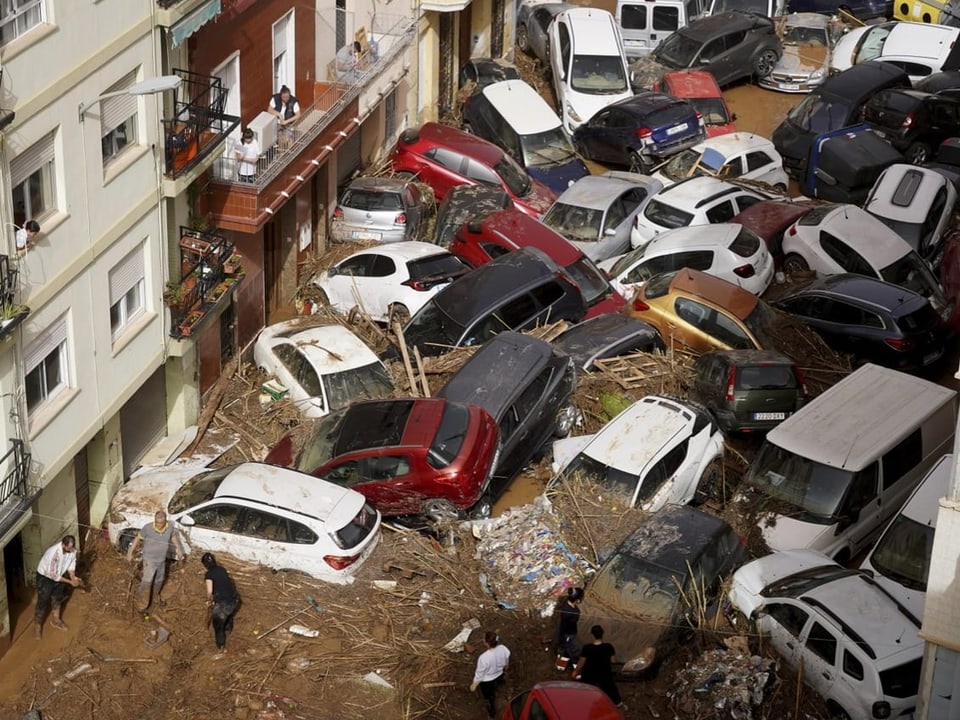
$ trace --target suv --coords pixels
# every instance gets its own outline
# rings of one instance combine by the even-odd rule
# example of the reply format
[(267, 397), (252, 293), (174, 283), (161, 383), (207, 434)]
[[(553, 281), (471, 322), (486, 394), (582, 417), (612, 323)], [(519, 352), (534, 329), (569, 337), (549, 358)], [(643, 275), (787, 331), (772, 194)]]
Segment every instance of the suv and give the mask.
[(960, 96), (935, 94), (906, 89), (889, 89), (878, 93), (865, 104), (862, 110), (862, 118), (906, 157), (909, 162), (916, 164), (924, 164), (932, 158), (935, 151), (943, 141), (957, 134), (960, 123)]
[(447, 286), (423, 306), (404, 328), (405, 342), (411, 347), (417, 346), (422, 355), (436, 356), (462, 345), (480, 345), (502, 331), (527, 329), (539, 323), (563, 320), (578, 322), (585, 317), (587, 310), (582, 293), (559, 266), (539, 249), (527, 247), (517, 250), (490, 261)]
[(576, 384), (576, 371), (572, 359), (542, 340), (512, 332), (504, 332), (485, 343), (450, 379), (436, 395), (450, 401), (477, 404), (484, 408), (498, 423), (501, 441), (498, 460), (494, 472), (495, 479), (488, 493), (490, 502), (496, 499), (509, 482), (541, 449), (551, 436), (563, 437), (569, 434), (578, 413), (570, 400)]
[(736, 114), (731, 112), (713, 75), (705, 70), (679, 70), (665, 73), (661, 81), (653, 88), (674, 97), (688, 100), (700, 114), (706, 127), (707, 137), (713, 137), (737, 131), (734, 123), (737, 119)]
[(774, 427), (805, 404), (809, 396), (802, 371), (793, 359), (773, 351), (748, 350), (712, 351), (699, 357), (694, 364), (693, 393), (711, 411), (724, 432), (743, 432), (766, 431)]
[(782, 55), (782, 47), (773, 22), (768, 18), (745, 12), (731, 11), (696, 20), (663, 40), (652, 53), (631, 64), (631, 85), (637, 90), (653, 88), (670, 70), (701, 69), (710, 72), (721, 87), (752, 77), (763, 78), (771, 73)]
[(637, 172), (649, 173), (657, 162), (696, 144), (706, 137), (705, 125), (701, 116), (690, 103), (656, 92), (642, 92), (601, 109), (589, 120), (577, 128), (573, 135), (574, 145), (580, 154), (594, 161), (618, 165), (628, 165)]
[(960, 29), (941, 25), (894, 21), (855, 28), (843, 35), (836, 44), (831, 61), (830, 72), (840, 72), (856, 64), (876, 60), (900, 67), (908, 73), (912, 82), (916, 82), (936, 72), (960, 69), (960, 47), (956, 44), (960, 36)]

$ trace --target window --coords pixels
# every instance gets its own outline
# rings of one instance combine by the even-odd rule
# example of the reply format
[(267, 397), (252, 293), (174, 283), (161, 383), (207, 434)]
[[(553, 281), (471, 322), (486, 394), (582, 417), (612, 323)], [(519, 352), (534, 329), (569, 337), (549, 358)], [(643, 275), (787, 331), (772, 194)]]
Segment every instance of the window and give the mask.
[(4, 0), (0, 5), (0, 45), (5, 45), (45, 20), (45, 9), (44, 0)]
[(920, 429), (916, 429), (899, 443), (885, 454), (882, 459), (883, 484), (884, 490), (908, 475), (908, 473), (919, 465), (923, 458), (922, 433)]
[(842, 668), (843, 672), (854, 679), (860, 681), (864, 680), (864, 668), (862, 663), (845, 648), (843, 652)]
[(386, 455), (362, 458), (358, 461), (357, 470), (362, 482), (379, 482), (390, 481), (408, 475), (410, 471), (409, 459), (405, 456), (393, 456)]
[(767, 607), (767, 614), (793, 636), (798, 637), (808, 618), (808, 613), (796, 606), (787, 604), (769, 604)]
[(294, 45), (294, 12), (292, 9), (273, 25), (273, 61), (274, 91), (279, 92), (281, 87), (287, 85), (292, 92), (295, 84)]
[(316, 370), (305, 355), (296, 347), (292, 344), (287, 343), (278, 345), (273, 348), (275, 354), (291, 375), (294, 381), (299, 384), (308, 397), (314, 398), (322, 407), (323, 399), (323, 394), (321, 382)]
[(672, 449), (654, 465), (642, 480), (642, 486), (639, 491), (636, 503), (641, 504), (648, 501), (661, 487), (665, 482), (674, 476), (681, 466), (688, 453), (689, 438), (685, 438), (682, 442)]
[(358, 277), (369, 276), (373, 255), (364, 254), (349, 259), (343, 262), (339, 267), (339, 274), (344, 275)]
[(68, 350), (67, 345), (67, 324), (65, 319), (61, 319), (41, 333), (28, 345), (24, 358), (27, 409), (30, 414), (44, 406), (55, 398), (69, 386)]
[(259, 510), (249, 508), (245, 512), (240, 531), (245, 536), (276, 542), (289, 542), (286, 518)]
[(837, 642), (836, 638), (824, 627), (820, 623), (815, 621), (809, 633), (806, 643), (806, 647), (813, 653), (818, 656), (831, 665), (834, 665), (836, 660)]
[(370, 273), (372, 277), (388, 277), (396, 273), (396, 267), (395, 263), (390, 257), (383, 255), (373, 255), (373, 261), (372, 268)]
[(653, 12), (653, 31), (674, 32), (680, 27), (679, 16), (679, 8), (667, 6), (662, 7), (654, 7)]
[(628, 30), (642, 30), (646, 29), (646, 7), (642, 5), (625, 4), (621, 6), (621, 15), (620, 22), (621, 28)]
[(145, 311), (145, 287), (143, 253), (144, 247), (141, 243), (109, 272), (110, 308), (111, 334), (114, 341)]
[(706, 216), (709, 223), (724, 223), (729, 221), (736, 213), (732, 201), (723, 201), (707, 211)]
[(847, 272), (874, 277), (878, 274), (863, 257), (843, 241), (827, 232), (820, 230), (820, 243), (824, 251), (835, 262)]
[(233, 505), (211, 505), (189, 513), (194, 521), (196, 527), (207, 528), (213, 530), (228, 532), (234, 532), (237, 525), (240, 512), (240, 508)]
[(122, 93), (113, 97), (108, 97), (100, 102), (101, 123), (101, 146), (103, 162), (105, 166), (112, 160), (126, 147), (137, 143), (137, 96), (123, 93), (136, 82), (136, 71), (132, 71), (106, 89), (103, 93)]
[(11, 160), (10, 165), (12, 195), (15, 224), (22, 227), (27, 220), (40, 218), (56, 209), (55, 156), (54, 134), (53, 133), (26, 149)]
[(748, 171), (758, 170), (769, 165), (773, 164), (773, 160), (763, 151), (755, 151), (748, 154), (746, 157)]

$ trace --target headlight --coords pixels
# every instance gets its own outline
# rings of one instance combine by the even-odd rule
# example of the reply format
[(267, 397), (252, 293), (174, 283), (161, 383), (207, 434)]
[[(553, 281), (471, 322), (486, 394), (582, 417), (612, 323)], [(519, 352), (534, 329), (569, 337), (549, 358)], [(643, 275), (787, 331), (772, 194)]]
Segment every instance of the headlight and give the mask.
[(821, 69), (811, 72), (809, 76), (810, 80), (814, 80), (822, 78), (824, 75), (824, 69)]
[(642, 672), (647, 669), (652, 665), (655, 658), (655, 647), (647, 647), (638, 655), (632, 658), (625, 663), (622, 669), (623, 674), (636, 674)]
[(579, 124), (584, 122), (568, 100), (565, 104), (568, 116), (575, 122)]

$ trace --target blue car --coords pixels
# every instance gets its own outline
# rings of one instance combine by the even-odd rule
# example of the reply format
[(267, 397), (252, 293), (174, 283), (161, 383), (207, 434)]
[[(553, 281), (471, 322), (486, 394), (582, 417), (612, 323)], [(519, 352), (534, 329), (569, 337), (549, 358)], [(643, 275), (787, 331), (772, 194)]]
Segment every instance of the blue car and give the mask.
[(598, 112), (587, 122), (576, 129), (573, 136), (574, 146), (581, 155), (597, 162), (631, 167), (635, 171), (647, 173), (659, 162), (704, 140), (707, 136), (704, 121), (691, 103), (659, 92), (648, 91), (609, 105)]

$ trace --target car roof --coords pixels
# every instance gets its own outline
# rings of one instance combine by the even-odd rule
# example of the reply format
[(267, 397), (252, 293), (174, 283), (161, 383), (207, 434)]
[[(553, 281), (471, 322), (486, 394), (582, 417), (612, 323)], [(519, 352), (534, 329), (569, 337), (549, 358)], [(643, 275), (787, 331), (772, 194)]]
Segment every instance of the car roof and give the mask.
[[(857, 251), (861, 254), (878, 269), (883, 269), (911, 252), (911, 247), (898, 235), (870, 213), (854, 205), (840, 204), (824, 216), (821, 222), (815, 228), (832, 230), (837, 237), (848, 237), (852, 234), (862, 240), (855, 246)], [(862, 241), (869, 237), (869, 242)]]
[(777, 351), (749, 349), (736, 349), (734, 350), (716, 350), (702, 355), (695, 361), (695, 365), (708, 362), (710, 358), (719, 358), (727, 360), (730, 364), (738, 366), (746, 366), (764, 364), (778, 364), (794, 366), (797, 364), (795, 360)]
[(646, 322), (621, 313), (605, 313), (588, 319), (569, 328), (553, 340), (553, 344), (572, 357), (577, 367), (581, 368), (598, 354), (610, 347), (632, 338), (656, 338), (658, 332)]
[(743, 226), (732, 223), (715, 223), (706, 225), (686, 226), (665, 231), (656, 235), (645, 247), (642, 257), (649, 258), (684, 250), (727, 248), (738, 236)]
[(689, 567), (705, 548), (716, 542), (717, 536), (729, 530), (729, 525), (718, 517), (687, 505), (666, 505), (657, 512), (646, 516), (638, 527), (622, 544), (616, 552), (630, 555), (683, 576), (689, 574)]
[(528, 247), (537, 248), (551, 258), (562, 267), (566, 267), (583, 257), (584, 253), (552, 228), (516, 209), (511, 208), (492, 213), (480, 222), (479, 233), (472, 229), (473, 223), (468, 223), (466, 230), (459, 233), (465, 240), (477, 235), (486, 236), (493, 234), (498, 235), (515, 248)]
[(715, 150), (726, 157), (759, 149), (774, 149), (773, 143), (765, 137), (748, 132), (742, 132), (738, 131), (709, 138), (693, 146), (693, 150), (700, 152), (707, 148)]
[(554, 17), (558, 20), (564, 18), (571, 27), (571, 51), (576, 55), (596, 55), (607, 56), (619, 54), (619, 49), (610, 45), (611, 38), (619, 35), (612, 15), (608, 11), (596, 8), (578, 6), (559, 13)]
[(619, 176), (615, 177), (603, 175), (588, 175), (580, 178), (570, 186), (554, 202), (591, 209), (606, 210), (617, 196), (631, 188), (640, 187), (650, 192), (652, 178), (643, 176), (647, 182), (632, 182)]
[(400, 241), (396, 242), (382, 243), (368, 247), (349, 256), (342, 261), (338, 265), (349, 259), (360, 255), (371, 254), (385, 255), (403, 262), (416, 260), (432, 256), (449, 254), (447, 250), (435, 244), (421, 241)]
[(895, 21), (882, 45), (881, 58), (896, 56), (936, 59), (952, 54), (960, 29), (927, 23), (907, 23)]
[(740, 11), (728, 11), (701, 18), (690, 23), (677, 31), (685, 36), (699, 40), (708, 40), (720, 35), (724, 35), (739, 30), (772, 25), (769, 19), (751, 13)]
[[(921, 224), (926, 220), (930, 205), (938, 190), (949, 182), (944, 176), (932, 169), (910, 164), (897, 163), (885, 169), (877, 180), (864, 207), (873, 212), (896, 221), (908, 223)], [(878, 200), (883, 202), (882, 209), (872, 207)], [(902, 201), (893, 200), (902, 189)], [(917, 184), (911, 192), (909, 185)]]
[(618, 107), (639, 114), (645, 115), (666, 107), (681, 104), (688, 106), (692, 115), (695, 111), (686, 101), (658, 91), (642, 91), (612, 104), (607, 107)]
[(859, 63), (835, 75), (828, 77), (819, 87), (814, 89), (812, 94), (837, 97), (843, 100), (845, 104), (858, 105), (871, 96), (879, 89), (889, 87), (898, 83), (906, 87), (910, 86), (908, 74), (901, 68), (889, 63), (877, 61), (870, 61), (863, 63)]
[(861, 305), (866, 305), (885, 310), (896, 317), (914, 312), (928, 303), (926, 298), (906, 288), (883, 281), (877, 278), (851, 273), (842, 273), (820, 277), (793, 291), (783, 299), (815, 293), (842, 297)]
[(428, 121), (415, 130), (402, 133), (398, 142), (403, 147), (414, 145), (421, 142), (432, 147), (448, 147), (492, 167), (504, 156), (504, 151), (495, 145), (483, 139), (450, 126)]
[(740, 223), (764, 239), (769, 241), (781, 235), (791, 225), (815, 205), (805, 202), (794, 202), (782, 200), (763, 200), (752, 205), (739, 213), (732, 220)]
[(714, 304), (724, 308), (742, 320), (748, 316), (760, 301), (757, 297), (744, 289), (722, 279), (694, 269), (685, 268), (676, 272), (670, 286), (671, 290), (702, 298)]
[(722, 97), (722, 93), (713, 75), (706, 70), (686, 69), (665, 72), (662, 81), (663, 85), (675, 96), (686, 98), (707, 98)]
[(611, 420), (591, 439), (583, 450), (588, 456), (614, 468), (638, 472), (689, 426), (693, 425), (696, 415), (694, 410), (672, 399), (661, 396), (647, 396), (629, 406)]
[(557, 720), (619, 720), (623, 717), (620, 709), (616, 708), (606, 693), (599, 688), (583, 682), (561, 681), (545, 681), (535, 685), (533, 689), (550, 704)]
[(377, 355), (354, 333), (339, 323), (306, 327), (301, 320), (295, 319), (269, 326), (262, 331), (261, 338), (269, 347), (288, 342), (293, 343), (309, 359), (310, 363), (324, 375), (352, 369), (379, 361)]
[(660, 191), (653, 199), (657, 199), (680, 204), (685, 208), (692, 207), (699, 208), (718, 198), (739, 192), (745, 192), (743, 188), (720, 179), (705, 174), (684, 179)]
[(394, 177), (374, 176), (370, 177), (360, 177), (353, 180), (347, 186), (346, 190), (356, 190), (360, 189), (373, 191), (390, 192), (399, 192), (412, 183), (408, 180)]
[(544, 124), (559, 128), (562, 124), (554, 111), (537, 91), (523, 80), (505, 80), (488, 85), (481, 91), (489, 102), (499, 108), (522, 108), (522, 110), (512, 113), (510, 119), (510, 126), (518, 135), (528, 135), (544, 132), (551, 129)]
[(783, 16), (785, 21), (788, 26), (819, 28), (825, 28), (831, 23), (831, 18), (827, 15), (814, 12), (794, 12)]

